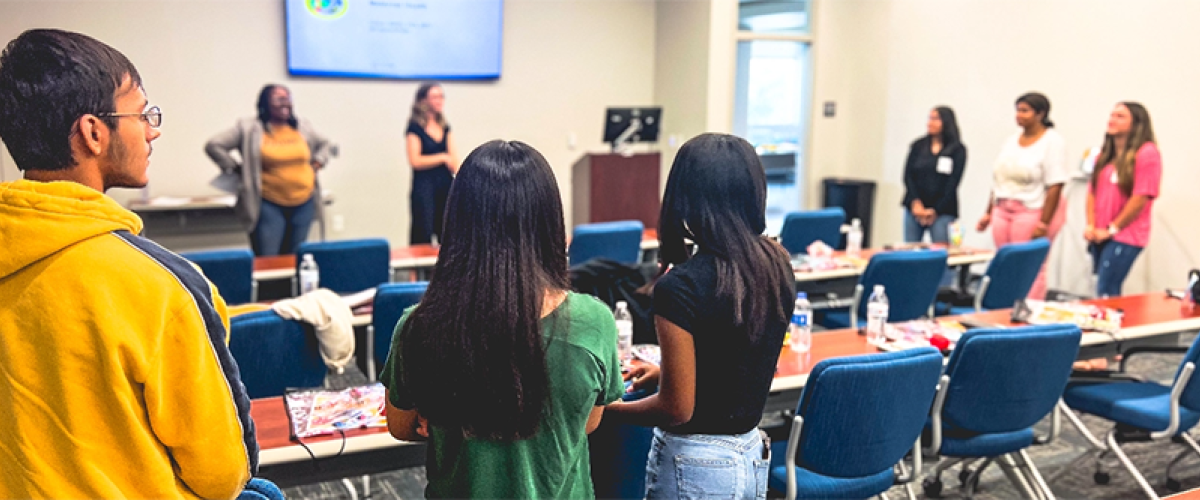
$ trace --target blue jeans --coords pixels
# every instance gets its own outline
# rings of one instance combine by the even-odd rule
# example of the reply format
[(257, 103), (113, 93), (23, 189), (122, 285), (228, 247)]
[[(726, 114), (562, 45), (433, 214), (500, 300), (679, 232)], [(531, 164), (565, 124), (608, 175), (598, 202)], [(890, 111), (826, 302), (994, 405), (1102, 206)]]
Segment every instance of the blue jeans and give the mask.
[(1094, 264), (1093, 271), (1097, 277), (1097, 297), (1116, 297), (1121, 295), (1122, 286), (1142, 248), (1110, 240), (1103, 243), (1089, 245), (1089, 249), (1092, 255)]
[(263, 199), (257, 224), (250, 236), (251, 244), (256, 256), (284, 255), (294, 253), (298, 246), (306, 240), (315, 216), (317, 205), (317, 196), (315, 193), (310, 199), (302, 204), (294, 207), (285, 207)]
[(905, 221), (905, 241), (911, 243), (917, 243), (922, 242), (925, 234), (928, 231), (932, 243), (938, 243), (947, 244), (950, 242), (949, 231), (949, 225), (957, 219), (953, 216), (947, 215), (939, 215), (931, 226), (926, 227), (919, 224), (916, 218), (910, 210), (906, 210)]
[[(939, 215), (931, 226), (926, 227), (919, 224), (916, 218), (910, 210), (905, 211), (905, 242), (912, 243), (919, 243), (923, 241), (925, 233), (928, 232), (932, 243), (950, 244), (949, 226), (957, 219), (952, 215)], [(957, 269), (948, 269), (944, 274), (939, 286), (944, 287), (952, 285), (959, 272)]]
[(767, 490), (767, 478), (770, 461), (769, 455), (764, 455), (764, 445), (759, 429), (754, 429), (742, 435), (709, 435), (703, 434), (683, 435), (668, 433), (656, 427), (648, 459), (646, 475), (647, 499), (706, 499), (719, 498), (742, 499), (765, 499)]

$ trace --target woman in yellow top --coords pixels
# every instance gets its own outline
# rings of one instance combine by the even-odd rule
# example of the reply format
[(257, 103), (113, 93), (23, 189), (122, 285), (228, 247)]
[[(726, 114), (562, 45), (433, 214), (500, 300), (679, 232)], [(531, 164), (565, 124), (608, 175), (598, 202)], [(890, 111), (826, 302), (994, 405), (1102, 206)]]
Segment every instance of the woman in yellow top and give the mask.
[[(313, 220), (321, 212), (320, 193), (316, 172), (326, 164), (333, 146), (327, 139), (316, 133), (308, 122), (294, 117), (290, 90), (281, 85), (268, 84), (261, 90), (257, 104), (258, 116), (239, 120), (236, 125), (209, 140), (205, 148), (207, 155), (226, 173), (238, 174), (241, 182), (235, 209), (249, 233), (252, 248), (258, 256), (290, 254), (306, 239)], [(237, 151), (241, 161), (231, 154)]]

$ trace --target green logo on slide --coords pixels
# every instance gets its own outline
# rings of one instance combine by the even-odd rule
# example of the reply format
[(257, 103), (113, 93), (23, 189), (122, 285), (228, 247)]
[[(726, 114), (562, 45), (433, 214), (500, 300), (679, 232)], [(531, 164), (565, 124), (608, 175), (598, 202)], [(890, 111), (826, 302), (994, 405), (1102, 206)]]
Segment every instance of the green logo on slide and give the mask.
[(321, 19), (330, 20), (342, 17), (348, 9), (349, 0), (304, 0), (307, 10), (314, 16)]

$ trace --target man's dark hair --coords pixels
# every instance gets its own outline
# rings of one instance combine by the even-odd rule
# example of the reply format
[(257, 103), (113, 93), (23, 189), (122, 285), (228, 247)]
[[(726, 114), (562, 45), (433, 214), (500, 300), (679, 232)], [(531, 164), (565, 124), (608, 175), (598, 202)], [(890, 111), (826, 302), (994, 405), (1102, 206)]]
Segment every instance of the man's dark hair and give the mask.
[[(27, 30), (9, 43), (0, 55), (0, 136), (20, 170), (63, 170), (75, 165), (70, 143), (75, 122), (84, 114), (115, 113), (115, 94), (127, 75), (136, 87), (142, 86), (140, 76), (132, 63), (117, 50), (95, 39), (82, 34), (52, 29)], [(104, 116), (103, 121), (111, 128), (117, 128), (118, 119)]]

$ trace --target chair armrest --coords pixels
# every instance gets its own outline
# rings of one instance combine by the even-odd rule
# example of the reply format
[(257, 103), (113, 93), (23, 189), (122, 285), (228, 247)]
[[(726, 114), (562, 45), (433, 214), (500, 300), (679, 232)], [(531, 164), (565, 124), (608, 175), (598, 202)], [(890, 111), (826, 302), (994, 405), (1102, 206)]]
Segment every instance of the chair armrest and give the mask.
[(1050, 444), (1056, 439), (1061, 429), (1061, 414), (1060, 407), (1064, 404), (1061, 398), (1059, 398), (1051, 412), (1051, 428), (1048, 436), (1035, 436), (1034, 443), (1036, 445)]
[(861, 283), (856, 285), (852, 301), (849, 312), (849, 323), (848, 327), (855, 330), (859, 330), (857, 320), (858, 322), (858, 309), (863, 297), (864, 289), (863, 285)]
[(787, 488), (786, 495), (786, 500), (795, 500), (798, 490), (797, 485), (795, 455), (799, 447), (799, 441), (803, 425), (803, 417), (799, 416), (794, 416), (792, 426), (790, 430), (788, 443), (786, 449), (785, 463), (787, 480), (786, 483)]
[(982, 303), (984, 298), (990, 286), (991, 281), (991, 277), (986, 275), (981, 278), (980, 284), (975, 295), (973, 305), (976, 312), (983, 312)]
[(1119, 372), (1124, 373), (1126, 366), (1126, 361), (1133, 356), (1139, 354), (1150, 353), (1169, 354), (1174, 353), (1183, 354), (1187, 352), (1188, 347), (1184, 346), (1143, 346), (1141, 347), (1134, 347), (1127, 350), (1122, 353), (1122, 358), (1119, 365)]

